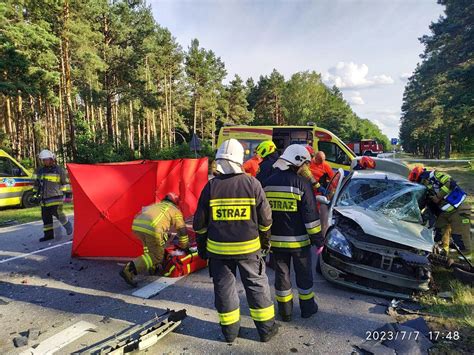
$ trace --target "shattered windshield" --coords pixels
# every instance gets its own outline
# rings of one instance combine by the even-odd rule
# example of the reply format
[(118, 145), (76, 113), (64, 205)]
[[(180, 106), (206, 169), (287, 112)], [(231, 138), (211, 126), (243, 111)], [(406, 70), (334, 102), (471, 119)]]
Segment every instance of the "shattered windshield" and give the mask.
[(338, 206), (358, 206), (380, 212), (390, 217), (414, 223), (420, 223), (422, 219), (418, 201), (424, 196), (425, 189), (422, 185), (415, 185), (406, 181), (397, 181), (385, 179), (351, 179), (344, 188), (339, 197), (337, 203)]

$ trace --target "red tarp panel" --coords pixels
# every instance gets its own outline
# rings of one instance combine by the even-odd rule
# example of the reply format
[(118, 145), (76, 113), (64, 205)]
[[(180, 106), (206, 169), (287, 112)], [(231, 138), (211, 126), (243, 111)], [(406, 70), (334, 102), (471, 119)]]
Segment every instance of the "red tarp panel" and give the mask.
[(206, 157), (199, 159), (184, 159), (165, 161), (150, 161), (110, 164), (87, 165), (83, 164), (68, 164), (68, 169), (74, 196), (74, 231), (72, 255), (79, 257), (135, 257), (142, 254), (143, 250), (142, 243), (132, 234), (131, 227), (134, 216), (141, 211), (141, 207), (149, 205), (160, 200), (169, 192), (177, 192), (181, 197), (181, 203), (180, 207), (185, 217), (192, 216), (197, 206), (197, 201), (201, 191), (208, 179), (208, 162)]

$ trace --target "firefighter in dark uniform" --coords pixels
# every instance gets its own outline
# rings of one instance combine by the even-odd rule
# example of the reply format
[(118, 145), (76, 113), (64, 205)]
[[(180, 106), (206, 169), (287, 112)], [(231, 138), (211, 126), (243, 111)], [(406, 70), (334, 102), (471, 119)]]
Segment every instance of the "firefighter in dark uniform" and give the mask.
[(257, 146), (255, 150), (258, 155), (263, 159), (259, 165), (259, 169), (256, 176), (257, 180), (259, 180), (262, 185), (266, 179), (274, 173), (273, 165), (279, 157), (276, 146), (272, 140), (268, 140), (262, 142)]
[(209, 181), (202, 191), (194, 217), (193, 227), (197, 234), (198, 253), (203, 258), (209, 258), (209, 269), (214, 285), (215, 305), (218, 312), (221, 328), (226, 341), (233, 342), (238, 335), (240, 327), (240, 317), (239, 298), (236, 285), (236, 271), (238, 270), (245, 289), (251, 317), (254, 321), (262, 342), (267, 342), (279, 331), (274, 319), (275, 313), (264, 262), (262, 254), (267, 253), (270, 247), (271, 210), (260, 183), (254, 178), (244, 173), (242, 169), (244, 150), (241, 144), (234, 138), (221, 143), (216, 155), (216, 168), (219, 173), (215, 178)]
[(54, 239), (53, 216), (57, 218), (66, 231), (68, 235), (72, 235), (73, 229), (71, 223), (63, 212), (64, 193), (70, 190), (68, 177), (64, 169), (56, 164), (55, 156), (50, 150), (44, 150), (39, 153), (39, 158), (42, 162), (43, 166), (38, 169), (35, 174), (35, 182), (33, 190), (35, 194), (34, 201), (41, 203), (41, 210), (43, 225), (44, 236), (38, 240), (41, 242)]
[(271, 247), (274, 262), (276, 298), (278, 302), (278, 309), (283, 321), (291, 321), (293, 305), (293, 294), (290, 275), (290, 265), (292, 261), (295, 270), (296, 282), (298, 289), (300, 309), (302, 318), (308, 318), (317, 312), (318, 308), (314, 298), (311, 252), (311, 244), (319, 248), (323, 245), (319, 216), (316, 209), (316, 202), (310, 181), (304, 177), (298, 175), (299, 171), (309, 163), (311, 158), (305, 146), (295, 144), (289, 146), (275, 164), (276, 172), (264, 182), (264, 190), (272, 209)]

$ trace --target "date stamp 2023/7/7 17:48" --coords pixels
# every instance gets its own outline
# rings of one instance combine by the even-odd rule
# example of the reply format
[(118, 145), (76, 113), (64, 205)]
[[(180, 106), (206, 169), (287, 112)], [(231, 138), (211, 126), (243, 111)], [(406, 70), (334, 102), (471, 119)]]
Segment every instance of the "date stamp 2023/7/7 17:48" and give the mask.
[[(366, 340), (381, 341), (402, 340), (417, 340), (421, 333), (415, 330), (413, 331), (405, 331), (402, 330), (398, 331), (366, 331)], [(460, 340), (461, 336), (459, 331), (430, 331), (427, 336), (430, 341), (447, 340), (451, 340), (455, 341)]]

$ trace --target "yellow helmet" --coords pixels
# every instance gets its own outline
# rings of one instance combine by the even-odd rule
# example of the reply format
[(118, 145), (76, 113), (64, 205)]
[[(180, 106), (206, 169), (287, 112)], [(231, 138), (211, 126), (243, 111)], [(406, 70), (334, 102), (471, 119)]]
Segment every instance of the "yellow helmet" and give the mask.
[(271, 140), (267, 140), (262, 142), (257, 146), (255, 150), (257, 154), (263, 158), (264, 158), (277, 150), (276, 145)]

